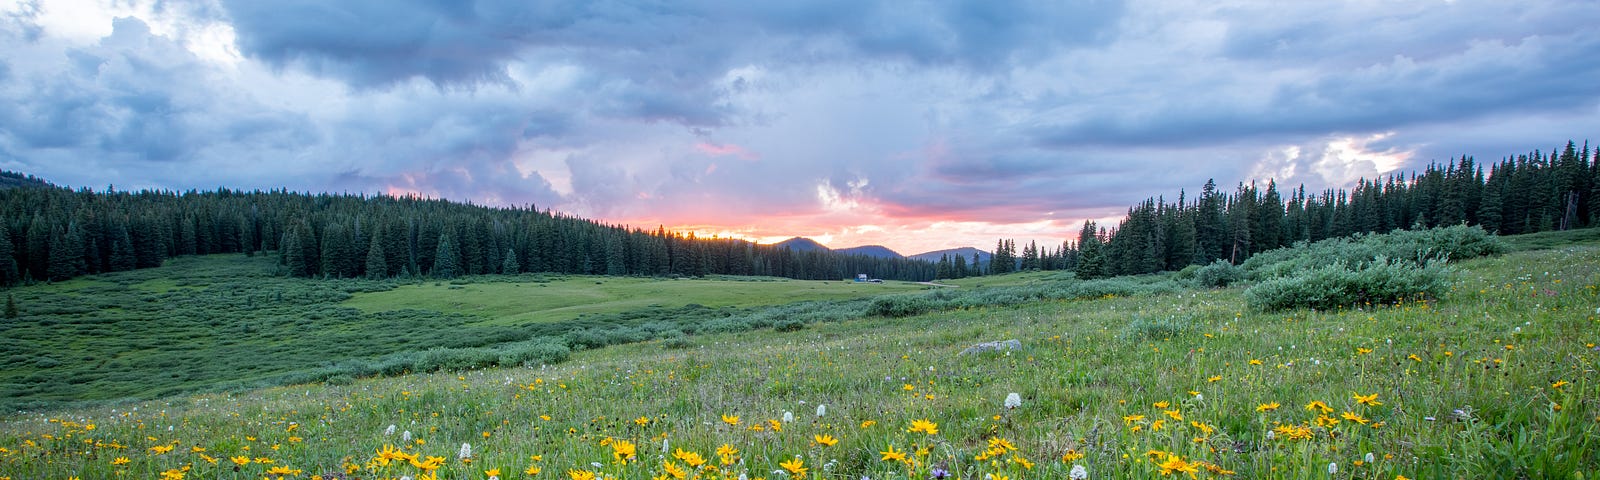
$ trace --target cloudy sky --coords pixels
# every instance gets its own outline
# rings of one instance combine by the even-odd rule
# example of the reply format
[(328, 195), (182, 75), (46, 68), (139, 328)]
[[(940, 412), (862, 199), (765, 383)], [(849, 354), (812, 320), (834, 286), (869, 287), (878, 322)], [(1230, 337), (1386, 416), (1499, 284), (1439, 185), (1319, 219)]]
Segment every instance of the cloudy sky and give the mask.
[(0, 166), (79, 188), (244, 189), (415, 194), (493, 205), (533, 205), (609, 222), (770, 241), (807, 235), (835, 248), (880, 243), (905, 253), (963, 246), (992, 247), (999, 237), (1059, 244), (1086, 218), (1113, 220), (1142, 198), (1196, 191), (1210, 177), (1227, 186), (1257, 178), (1320, 189), (1467, 153), (1486, 160), (1600, 136), (1600, 4), (1591, 0), (1148, 1), (1126, 0), (920, 2), (689, 0), (685, 1), (367, 0), (0, 0)]

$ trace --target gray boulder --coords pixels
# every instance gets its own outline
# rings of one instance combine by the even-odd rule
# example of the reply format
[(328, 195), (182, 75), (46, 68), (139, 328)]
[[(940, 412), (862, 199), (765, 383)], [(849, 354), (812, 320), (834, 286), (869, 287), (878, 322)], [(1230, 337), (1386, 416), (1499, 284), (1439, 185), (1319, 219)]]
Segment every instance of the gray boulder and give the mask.
[(1020, 350), (1022, 346), (1021, 342), (1016, 339), (1009, 339), (1009, 340), (979, 343), (971, 346), (963, 350), (960, 355), (982, 354), (980, 353), (1016, 350)]

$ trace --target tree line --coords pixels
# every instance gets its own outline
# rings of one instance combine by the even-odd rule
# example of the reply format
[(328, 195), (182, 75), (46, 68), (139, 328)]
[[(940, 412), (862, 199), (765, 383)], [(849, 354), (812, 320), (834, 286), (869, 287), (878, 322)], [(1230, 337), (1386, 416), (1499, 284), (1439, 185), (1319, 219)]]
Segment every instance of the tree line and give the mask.
[(1029, 243), (1018, 258), (1014, 241), (1001, 239), (989, 268), (961, 268), (947, 257), (936, 264), (940, 279), (1024, 270), (1069, 270), (1086, 279), (1170, 271), (1220, 261), (1238, 264), (1254, 254), (1295, 244), (1363, 233), (1467, 224), (1505, 235), (1600, 226), (1600, 148), (1569, 142), (1562, 148), (1510, 156), (1485, 167), (1469, 155), (1429, 165), (1420, 173), (1394, 174), (1376, 179), (1360, 179), (1353, 188), (1308, 192), (1303, 185), (1285, 193), (1271, 179), (1264, 185), (1239, 183), (1232, 192), (1222, 192), (1213, 180), (1205, 183), (1197, 199), (1180, 192), (1174, 203), (1157, 196), (1129, 208), (1125, 217), (1113, 228), (1087, 221), (1076, 238), (1051, 248)]
[[(699, 238), (658, 228), (652, 231), (600, 223), (532, 207), (493, 208), (433, 199), (259, 191), (99, 191), (46, 186), (0, 189), (0, 286), (64, 280), (83, 275), (155, 267), (171, 257), (225, 253), (276, 254), (288, 275), (324, 278), (452, 277), (463, 275), (545, 272), (572, 274), (666, 276), (740, 275), (771, 276), (813, 280), (850, 278), (861, 272), (884, 279), (920, 281), (932, 279), (936, 270), (931, 262), (780, 248), (733, 239)], [(9, 172), (0, 176), (15, 179), (32, 178)]]

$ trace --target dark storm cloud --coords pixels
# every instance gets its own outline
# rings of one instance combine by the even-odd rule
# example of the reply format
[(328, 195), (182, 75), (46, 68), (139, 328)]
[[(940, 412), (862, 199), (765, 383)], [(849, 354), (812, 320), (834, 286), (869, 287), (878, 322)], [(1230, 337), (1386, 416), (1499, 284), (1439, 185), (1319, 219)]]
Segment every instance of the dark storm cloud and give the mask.
[(1319, 189), (1464, 153), (1490, 159), (1600, 132), (1599, 4), (1588, 0), (1331, 2), (997, 1), (903, 3), (826, 0), (811, 2), (376, 1), (108, 0), (93, 12), (67, 2), (0, 5), (0, 156), (0, 167), (40, 174), (62, 183), (184, 189), (217, 187), (412, 193), (490, 204), (534, 203), (588, 216), (649, 220), (691, 211), (700, 225), (731, 217), (759, 223), (768, 216), (849, 218), (860, 225), (898, 221), (1017, 222), (1113, 217), (1147, 196), (1193, 192), (1210, 177), (1224, 185), (1267, 177)]

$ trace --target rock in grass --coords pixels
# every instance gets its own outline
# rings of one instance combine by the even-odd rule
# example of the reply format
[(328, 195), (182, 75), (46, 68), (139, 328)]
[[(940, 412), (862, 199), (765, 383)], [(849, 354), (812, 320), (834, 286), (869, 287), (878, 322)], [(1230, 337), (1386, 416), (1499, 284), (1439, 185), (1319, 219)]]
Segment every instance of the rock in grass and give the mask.
[(1018, 350), (1022, 348), (1021, 342), (1016, 339), (1010, 339), (1008, 340), (980, 343), (971, 346), (963, 350), (960, 355), (967, 355), (1001, 351)]

